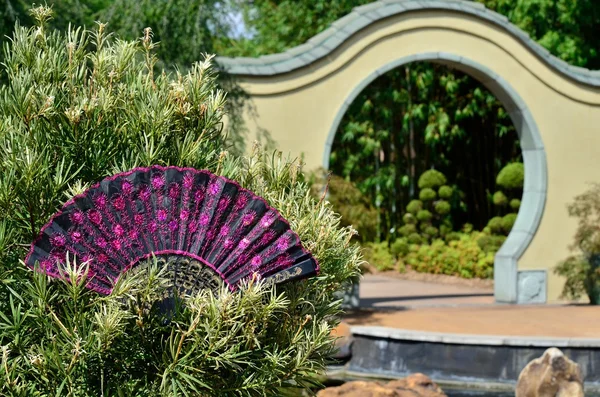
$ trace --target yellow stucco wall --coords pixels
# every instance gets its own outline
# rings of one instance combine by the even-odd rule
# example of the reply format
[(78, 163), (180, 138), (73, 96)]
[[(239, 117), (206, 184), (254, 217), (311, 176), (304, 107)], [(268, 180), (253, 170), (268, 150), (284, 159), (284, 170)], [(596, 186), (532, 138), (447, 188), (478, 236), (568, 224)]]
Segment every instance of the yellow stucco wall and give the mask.
[[(239, 75), (242, 86), (250, 95), (256, 117), (247, 115), (246, 119), (253, 139), (262, 128), (267, 130), (279, 149), (297, 156), (304, 155), (307, 169), (314, 169), (323, 165), (328, 155), (327, 143), (332, 126), (339, 122), (340, 109), (346, 109), (344, 103), (356, 88), (377, 70), (393, 64), (400, 59), (427, 54), (426, 58), (434, 60), (432, 54), (443, 53), (446, 58), (454, 56), (462, 57), (488, 69), (502, 78), (523, 100), (537, 126), (546, 155), (547, 177), (545, 205), (539, 226), (526, 250), (518, 261), (518, 270), (548, 270), (568, 254), (567, 248), (575, 231), (575, 222), (567, 216), (566, 205), (578, 194), (586, 190), (586, 182), (600, 181), (600, 131), (600, 87), (574, 79), (558, 70), (516, 36), (500, 26), (471, 14), (433, 8), (398, 13), (370, 23), (350, 36), (323, 58), (285, 73), (274, 73), (270, 75)], [(547, 271), (547, 302), (557, 301), (562, 286), (562, 280)], [(474, 77), (483, 78), (475, 70)]]

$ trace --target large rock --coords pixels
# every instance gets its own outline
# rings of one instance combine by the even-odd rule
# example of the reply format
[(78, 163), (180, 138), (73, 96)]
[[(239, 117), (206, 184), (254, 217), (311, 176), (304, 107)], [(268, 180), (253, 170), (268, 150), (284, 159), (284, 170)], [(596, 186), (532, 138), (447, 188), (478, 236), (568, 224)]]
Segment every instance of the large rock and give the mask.
[(577, 364), (564, 355), (558, 348), (551, 348), (546, 350), (542, 357), (532, 360), (522, 371), (517, 382), (516, 393), (516, 397), (583, 397), (583, 379), (580, 368)]
[(396, 380), (383, 384), (378, 382), (356, 381), (347, 382), (341, 386), (327, 388), (318, 392), (316, 397), (336, 397), (340, 396), (349, 397), (446, 397), (443, 391), (429, 378), (422, 374), (413, 374), (404, 379)]

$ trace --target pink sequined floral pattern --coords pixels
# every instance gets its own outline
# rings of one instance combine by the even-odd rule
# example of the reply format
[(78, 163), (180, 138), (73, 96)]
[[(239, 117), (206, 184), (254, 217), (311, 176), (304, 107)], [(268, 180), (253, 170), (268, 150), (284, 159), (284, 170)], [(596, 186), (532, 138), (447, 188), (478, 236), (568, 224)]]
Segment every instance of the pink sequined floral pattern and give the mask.
[[(60, 277), (60, 265), (70, 257), (89, 264), (92, 277), (88, 287), (105, 294), (110, 293), (116, 279), (124, 272), (153, 255), (162, 255), (186, 257), (211, 269), (233, 290), (242, 279), (258, 276), (276, 283), (308, 277), (318, 273), (318, 263), (303, 247), (297, 234), (291, 230), (287, 221), (261, 198), (241, 187), (235, 182), (208, 172), (187, 168), (153, 166), (148, 168), (139, 168), (107, 178), (68, 202), (42, 229), (39, 236), (32, 245), (25, 261), (32, 268), (38, 263), (41, 270), (54, 277)], [(197, 277), (202, 277), (207, 272), (199, 272)]]

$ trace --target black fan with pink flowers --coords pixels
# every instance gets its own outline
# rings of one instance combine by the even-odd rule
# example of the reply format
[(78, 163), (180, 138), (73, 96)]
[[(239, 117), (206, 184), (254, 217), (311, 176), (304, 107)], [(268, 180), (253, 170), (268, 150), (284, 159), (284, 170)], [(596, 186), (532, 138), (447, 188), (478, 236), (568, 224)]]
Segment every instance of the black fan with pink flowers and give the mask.
[(152, 166), (148, 168), (139, 168), (109, 177), (69, 201), (42, 229), (39, 236), (32, 245), (24, 263), (33, 268), (38, 262), (40, 270), (53, 277), (61, 277), (61, 265), (70, 257), (89, 264), (88, 287), (102, 294), (110, 294), (116, 280), (125, 272), (135, 272), (147, 267), (151, 258), (166, 267), (175, 288), (181, 293), (192, 294), (206, 287), (216, 292), (224, 283), (233, 291), (241, 280), (256, 277), (275, 284), (308, 277), (318, 273), (319, 265), (312, 255), (304, 249), (297, 234), (291, 230), (288, 222), (261, 198), (230, 180), (210, 173), (189, 168)]

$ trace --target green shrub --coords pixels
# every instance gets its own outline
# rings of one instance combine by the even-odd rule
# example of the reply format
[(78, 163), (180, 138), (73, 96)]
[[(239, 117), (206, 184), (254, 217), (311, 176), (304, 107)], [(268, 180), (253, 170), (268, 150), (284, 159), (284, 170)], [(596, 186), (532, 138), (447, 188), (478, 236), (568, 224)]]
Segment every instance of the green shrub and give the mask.
[(341, 215), (341, 226), (352, 226), (357, 232), (356, 239), (363, 242), (374, 240), (377, 232), (378, 214), (377, 209), (373, 207), (369, 201), (353, 183), (343, 178), (336, 175), (332, 175), (325, 179), (326, 173), (322, 169), (312, 174), (313, 182), (311, 188), (312, 195), (319, 199), (322, 195), (328, 178), (328, 200), (331, 204), (334, 210)]
[(420, 177), (418, 181), (418, 186), (420, 189), (429, 188), (437, 188), (441, 186), (446, 184), (446, 177), (440, 172), (436, 170), (428, 170), (423, 173)]
[(496, 179), (496, 183), (500, 186), (505, 189), (514, 190), (523, 188), (524, 178), (524, 167), (523, 163), (517, 162), (508, 164), (499, 172)]
[(406, 208), (407, 212), (412, 214), (415, 215), (423, 208), (423, 203), (419, 200), (411, 200), (407, 206)]
[(457, 232), (448, 232), (445, 236), (444, 240), (447, 242), (453, 241), (460, 240), (461, 236), (461, 233)]
[(439, 231), (438, 230), (436, 227), (433, 226), (429, 226), (424, 229), (424, 233), (431, 238), (432, 238), (437, 236)]
[(436, 197), (436, 193), (433, 189), (429, 188), (425, 188), (420, 191), (419, 195), (419, 199), (422, 201), (431, 201), (435, 199)]
[(465, 278), (491, 278), (493, 274), (494, 253), (486, 253), (478, 245), (477, 240), (483, 235), (479, 232), (475, 232), (470, 234), (458, 233), (457, 239), (454, 239), (447, 243), (441, 240), (436, 240), (429, 244), (423, 244), (411, 250), (402, 260), (404, 264), (409, 266), (414, 270), (420, 272), (438, 274), (456, 275)]
[(409, 244), (420, 244), (424, 241), (423, 240), (422, 236), (417, 233), (413, 233), (409, 235), (408, 234), (407, 240)]
[(462, 228), (462, 232), (465, 233), (469, 234), (470, 233), (474, 230), (474, 228), (473, 224), (469, 223), (465, 223)]
[[(222, 125), (225, 94), (218, 89), (210, 58), (198, 63), (180, 75), (156, 73), (149, 29), (140, 42), (111, 41), (101, 25), (92, 35), (75, 28), (68, 33), (48, 32), (41, 22), (34, 29), (18, 28), (12, 40), (6, 40), (3, 73), (9, 77), (0, 88), (0, 280), (0, 344), (3, 348), (0, 396), (164, 396), (283, 395), (282, 388), (311, 386), (316, 374), (323, 371), (334, 347), (330, 332), (341, 312), (334, 294), (358, 276), (359, 248), (351, 244), (352, 229), (337, 227), (340, 220), (327, 203), (312, 198), (296, 163), (255, 150), (251, 158), (226, 157)], [(168, 322), (150, 307), (164, 291), (164, 278), (149, 277), (105, 297), (85, 289), (84, 266), (68, 269), (67, 280), (50, 282), (38, 272), (28, 271), (19, 261), (43, 224), (72, 196), (111, 173), (149, 164), (175, 165), (207, 169), (233, 179), (263, 197), (287, 219), (321, 265), (321, 276), (272, 288), (252, 284), (239, 293), (223, 292), (217, 296), (206, 292), (184, 299), (185, 307)], [(38, 8), (38, 19), (46, 21), (49, 12), (46, 8)]]
[(393, 255), (397, 258), (405, 256), (409, 251), (409, 244), (407, 239), (405, 238), (397, 238), (391, 245), (390, 250), (392, 254)]
[(394, 257), (390, 251), (387, 242), (383, 242), (379, 243), (369, 243), (364, 246), (362, 251), (363, 253), (364, 260), (374, 267), (380, 271), (392, 270), (395, 266), (395, 261)]
[(406, 224), (398, 229), (400, 235), (406, 237), (413, 233), (415, 233), (417, 232), (417, 228), (415, 224)]
[(487, 226), (493, 234), (494, 233), (501, 233), (503, 230), (503, 226), (502, 217), (496, 216), (489, 220)]
[(501, 191), (498, 191), (494, 193), (492, 200), (494, 205), (501, 207), (506, 206), (508, 202), (508, 200), (505, 194)]
[(430, 211), (426, 210), (421, 210), (417, 213), (416, 217), (419, 221), (424, 222), (429, 221), (432, 219), (432, 215)]
[(445, 215), (449, 213), (451, 209), (451, 208), (450, 204), (446, 201), (442, 200), (440, 200), (435, 203), (434, 208), (436, 213), (440, 215)]
[(511, 200), (510, 201), (509, 205), (512, 210), (517, 210), (519, 209), (521, 204), (521, 200), (516, 198)]
[(478, 246), (486, 253), (496, 253), (500, 248), (506, 239), (506, 237), (501, 235), (482, 235), (477, 241)]
[(449, 186), (448, 185), (444, 185), (440, 187), (438, 191), (438, 194), (441, 199), (447, 199), (451, 198), (453, 193), (453, 189)]
[(411, 224), (415, 224), (417, 223), (417, 219), (416, 218), (413, 214), (409, 213), (405, 213), (403, 216), (403, 222), (408, 225)]
[(511, 230), (512, 229), (517, 217), (517, 214), (513, 213), (512, 213), (505, 215), (502, 219), (502, 228), (505, 233), (508, 234)]
[(578, 300), (583, 296), (587, 296), (591, 304), (599, 304), (600, 292), (600, 274), (597, 267), (592, 266), (589, 259), (582, 254), (569, 256), (566, 260), (560, 262), (554, 269), (554, 273), (565, 278), (565, 283), (561, 294), (561, 298), (565, 298), (571, 300)]
[(445, 236), (449, 233), (453, 232), (452, 231), (452, 228), (444, 224), (441, 224), (439, 228), (440, 232), (440, 236), (444, 237)]

